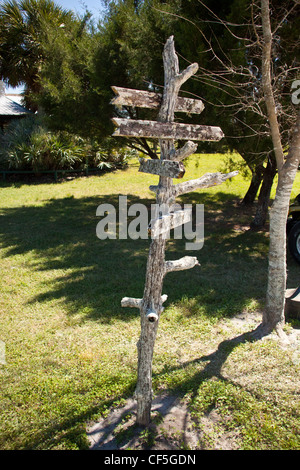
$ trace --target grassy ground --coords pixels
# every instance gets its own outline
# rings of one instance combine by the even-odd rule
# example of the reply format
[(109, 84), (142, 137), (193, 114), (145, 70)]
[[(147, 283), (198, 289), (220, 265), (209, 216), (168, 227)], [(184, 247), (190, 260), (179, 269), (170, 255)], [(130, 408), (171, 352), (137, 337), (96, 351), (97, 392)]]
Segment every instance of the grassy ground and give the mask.
[[(96, 236), (96, 209), (101, 202), (117, 204), (119, 194), (128, 195), (128, 204), (135, 202), (154, 203), (153, 195), (147, 188), (158, 181), (156, 176), (138, 173), (138, 165), (134, 161), (127, 170), (99, 176), (36, 184), (0, 182), (1, 199), (0, 218), (0, 267), (0, 340), (5, 344), (6, 364), (0, 366), (0, 449), (83, 449), (88, 447), (86, 424), (108, 414), (109, 409), (123, 404), (125, 399), (133, 395), (136, 379), (136, 345), (139, 335), (139, 317), (137, 309), (121, 309), (120, 301), (123, 296), (142, 297), (149, 240), (99, 240)], [(188, 403), (195, 428), (199, 434), (199, 448), (215, 448), (225, 434), (230, 437), (234, 449), (300, 449), (299, 432), (299, 350), (296, 345), (284, 350), (275, 340), (251, 342), (244, 337), (250, 326), (233, 323), (232, 318), (242, 313), (253, 316), (262, 309), (265, 297), (268, 241), (268, 232), (247, 232), (253, 209), (244, 210), (238, 205), (249, 184), (239, 176), (221, 186), (183, 196), (182, 203), (205, 203), (205, 245), (199, 253), (185, 251), (185, 240), (169, 241), (167, 259), (175, 259), (190, 254), (198, 257), (201, 267), (170, 274), (166, 277), (163, 292), (169, 295), (160, 323), (153, 365), (154, 393), (176, 394)], [(189, 161), (184, 180), (192, 179), (208, 171), (219, 170), (225, 161), (222, 155), (203, 155)], [(288, 287), (299, 286), (299, 267), (288, 254)], [(204, 426), (204, 419), (211, 414), (216, 417), (209, 428)], [(300, 175), (297, 175), (292, 197), (300, 191)], [(287, 323), (287, 330), (300, 325)]]

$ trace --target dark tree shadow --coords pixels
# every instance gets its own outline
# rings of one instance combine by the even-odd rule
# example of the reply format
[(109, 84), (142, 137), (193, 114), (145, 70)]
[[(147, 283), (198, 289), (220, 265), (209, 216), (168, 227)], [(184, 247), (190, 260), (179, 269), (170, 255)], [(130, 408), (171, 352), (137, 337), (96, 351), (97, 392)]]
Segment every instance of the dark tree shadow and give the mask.
[[(152, 403), (152, 413), (159, 413), (160, 417), (158, 422), (154, 416), (149, 427), (153, 437), (153, 444), (144, 443), (143, 447), (147, 449), (155, 448), (155, 437), (160, 424), (164, 426), (164, 422), (170, 414), (172, 420), (177, 420), (175, 425), (177, 433), (180, 433), (180, 441), (188, 449), (191, 441), (190, 425), (191, 421), (189, 408), (180, 402), (188, 391), (190, 398), (190, 404), (196, 399), (198, 389), (204, 381), (215, 378), (224, 382), (233, 384), (237, 387), (243, 388), (222, 375), (222, 369), (226, 361), (234, 349), (250, 339), (249, 332), (247, 332), (220, 343), (216, 351), (211, 354), (202, 356), (201, 357), (172, 368), (168, 368), (168, 374), (180, 369), (184, 369), (193, 364), (207, 362), (204, 368), (186, 380), (178, 387), (173, 388), (171, 387), (163, 394), (155, 396)], [(142, 435), (144, 428), (135, 424), (136, 408), (135, 400), (129, 399), (125, 405), (118, 409), (113, 409), (108, 417), (95, 424), (89, 429), (87, 433), (91, 443), (91, 449), (96, 450), (109, 450), (118, 449), (130, 445)], [(122, 424), (132, 414), (131, 423), (124, 432), (119, 434), (119, 439), (114, 436), (118, 435), (117, 430)], [(194, 436), (193, 441), (198, 443), (201, 439), (201, 429), (193, 427)], [(161, 372), (153, 375), (154, 379), (159, 377), (165, 373)], [(208, 406), (203, 414), (208, 414), (212, 409)], [(168, 447), (168, 439), (164, 444)]]
[[(143, 281), (147, 255), (148, 240), (116, 240), (110, 239), (102, 240), (96, 237), (96, 227), (101, 217), (96, 217), (96, 209), (100, 204), (109, 203), (117, 207), (118, 203), (118, 195), (105, 197), (92, 197), (76, 199), (72, 197), (51, 200), (43, 206), (28, 206), (2, 210), (0, 218), (0, 235), (1, 245), (6, 249), (6, 256), (30, 254), (30, 268), (37, 271), (56, 271), (64, 273), (44, 282), (44, 289), (31, 299), (31, 303), (60, 299), (67, 307), (70, 314), (86, 311), (86, 317), (108, 322), (116, 316), (125, 316), (130, 318), (134, 313), (132, 309), (121, 310), (120, 299), (129, 292), (133, 296), (141, 295), (140, 286)], [(127, 203), (142, 202), (130, 196)]]
[[(30, 254), (30, 268), (39, 271), (59, 271), (64, 274), (49, 277), (49, 281), (44, 281), (43, 290), (32, 297), (31, 302), (45, 302), (55, 298), (66, 305), (69, 314), (83, 312), (83, 317), (107, 322), (116, 317), (129, 319), (136, 316), (137, 310), (120, 308), (120, 300), (125, 296), (142, 297), (150, 240), (111, 239), (101, 240), (96, 236), (96, 226), (100, 219), (96, 214), (96, 209), (100, 204), (109, 203), (118, 208), (119, 194), (107, 196), (95, 197), (52, 199), (43, 205), (3, 208), (0, 214), (0, 241), (7, 257), (22, 254)], [(171, 273), (166, 276), (163, 291), (169, 296), (165, 306), (193, 297), (194, 301), (189, 307), (189, 314), (197, 316), (200, 306), (202, 312), (208, 315), (231, 315), (241, 312), (251, 299), (264, 300), (266, 284), (266, 273), (267, 263), (266, 254), (268, 239), (265, 233), (255, 233), (244, 230), (236, 230), (235, 225), (240, 213), (233, 208), (237, 202), (233, 195), (219, 193), (212, 197), (204, 192), (200, 194), (192, 193), (190, 199), (182, 202), (205, 203), (205, 246), (199, 251), (186, 251), (185, 246), (186, 240), (170, 240), (167, 245), (166, 259), (176, 259), (186, 255), (197, 256), (201, 266), (191, 270)], [(151, 200), (143, 200), (128, 194), (128, 206), (134, 203), (144, 203), (149, 208), (149, 221)]]
[[(108, 323), (117, 318), (127, 321), (137, 317), (137, 309), (121, 308), (120, 303), (123, 296), (141, 297), (143, 293), (146, 265), (150, 240), (99, 240), (96, 235), (96, 226), (99, 220), (96, 216), (98, 204), (109, 203), (118, 208), (118, 193), (111, 196), (53, 199), (43, 205), (3, 208), (0, 213), (0, 241), (6, 257), (27, 254), (26, 261), (30, 269), (40, 272), (46, 271), (59, 272), (56, 276), (49, 276), (49, 280), (44, 280), (43, 289), (30, 299), (30, 303), (41, 303), (57, 299), (64, 305), (69, 315), (81, 313), (82, 321), (89, 319)], [(169, 294), (166, 305), (180, 303), (185, 299), (193, 299), (185, 315), (198, 315), (201, 308), (201, 314), (209, 316), (218, 315), (230, 316), (242, 312), (252, 298), (264, 301), (266, 285), (267, 262), (266, 253), (268, 239), (265, 233), (253, 232), (241, 228), (246, 222), (246, 215), (241, 216), (234, 208), (238, 202), (233, 195), (219, 193), (213, 197), (205, 192), (181, 200), (187, 203), (205, 203), (205, 244), (200, 252), (186, 252), (184, 240), (171, 240), (168, 244), (167, 259), (176, 259), (186, 255), (197, 256), (202, 267), (186, 271), (170, 273), (165, 279), (163, 293)], [(203, 370), (185, 381), (183, 389), (189, 389), (195, 395), (200, 383), (213, 376), (226, 381), (222, 374), (222, 367), (232, 350), (248, 338), (246, 334), (221, 343), (213, 354), (201, 357), (192, 362), (208, 361)], [(151, 201), (128, 195), (128, 205), (135, 203), (145, 203), (150, 210)], [(60, 424), (60, 429), (72, 428), (74, 420), (70, 415)], [(96, 411), (91, 407), (90, 413), (76, 417), (76, 421), (85, 420)], [(297, 273), (298, 266), (290, 263), (289, 274)], [(54, 435), (58, 428), (49, 426), (49, 433)], [(181, 392), (174, 388), (169, 393), (177, 395)], [(124, 397), (132, 394), (131, 390), (124, 390)], [(37, 445), (44, 440), (42, 436), (37, 438)], [(179, 367), (189, 367), (187, 362)]]
[[(252, 338), (251, 334), (253, 330), (251, 330), (230, 339), (222, 341), (218, 346), (218, 348), (211, 354), (202, 356), (191, 361), (186, 362), (174, 367), (168, 368), (167, 373), (169, 374), (180, 369), (185, 369), (194, 364), (205, 362), (208, 362), (200, 372), (197, 372), (182, 383), (174, 388), (173, 391), (184, 395), (187, 391), (192, 392), (192, 399), (194, 398), (200, 385), (204, 382), (212, 378), (218, 379), (227, 383), (234, 383), (222, 374), (222, 369), (228, 358), (235, 348), (244, 343), (249, 341), (253, 342), (258, 340)], [(153, 375), (154, 378), (159, 377), (164, 374), (164, 371)], [(238, 386), (235, 382), (234, 385)]]

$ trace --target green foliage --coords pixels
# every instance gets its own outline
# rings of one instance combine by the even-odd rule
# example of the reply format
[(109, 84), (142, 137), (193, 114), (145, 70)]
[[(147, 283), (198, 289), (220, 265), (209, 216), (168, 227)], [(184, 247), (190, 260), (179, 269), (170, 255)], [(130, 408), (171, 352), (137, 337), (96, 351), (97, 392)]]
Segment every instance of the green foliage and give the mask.
[[(201, 151), (220, 151), (226, 148), (240, 152), (252, 174), (259, 167), (263, 172), (263, 165), (267, 158), (272, 159), (272, 145), (262, 98), (261, 81), (261, 57), (258, 45), (249, 47), (256, 38), (252, 25), (252, 13), (248, 0), (235, 0), (200, 2), (196, 0), (121, 0), (108, 1), (106, 14), (97, 27), (92, 24), (90, 12), (79, 18), (69, 11), (64, 10), (50, 0), (4, 1), (0, 9), (0, 75), (11, 84), (26, 83), (26, 101), (32, 109), (42, 108), (47, 116), (49, 129), (53, 131), (64, 131), (79, 136), (100, 141), (111, 135), (113, 131), (111, 119), (114, 115), (142, 119), (155, 119), (157, 113), (148, 110), (127, 108), (119, 110), (109, 105), (113, 95), (111, 85), (160, 91), (163, 84), (162, 50), (168, 36), (174, 35), (181, 68), (196, 60), (200, 67), (197, 75), (183, 85), (187, 96), (201, 97), (207, 106), (201, 116), (197, 116), (197, 123), (219, 125), (227, 136), (219, 143), (201, 143)], [(293, 0), (272, 0), (272, 26), (276, 33), (273, 61), (274, 81), (277, 87), (276, 98), (282, 101), (284, 108), (280, 121), (285, 144), (288, 140), (290, 125), (286, 118), (286, 110), (290, 103), (289, 87), (299, 65), (299, 49), (297, 45), (297, 27), (299, 20), (296, 6), (276, 30), (285, 10), (294, 5)], [(124, 144), (137, 147), (152, 156), (151, 150), (146, 139), (118, 139)], [(185, 121), (195, 120), (195, 116), (185, 116)]]
[(101, 145), (94, 141), (89, 145), (86, 145), (86, 154), (88, 158), (90, 166), (101, 169), (122, 168), (126, 165), (131, 158), (137, 157), (137, 153), (135, 150), (124, 147), (116, 147), (114, 139), (108, 138), (101, 141)]
[[(150, 82), (163, 83), (162, 50), (165, 39), (172, 33), (173, 16), (167, 16), (156, 9), (161, 3), (151, 1), (141, 2), (138, 8), (134, 1), (111, 2), (106, 16), (95, 31), (88, 20), (88, 16), (82, 19), (81, 24), (72, 23), (58, 30), (49, 28), (46, 33), (46, 41), (42, 44), (47, 58), (43, 63), (39, 75), (43, 92), (37, 96), (37, 101), (49, 117), (49, 123), (52, 129), (63, 129), (85, 137), (89, 136), (99, 140), (112, 134), (113, 126), (110, 119), (115, 115), (121, 116), (128, 115), (132, 117), (141, 118), (146, 115), (142, 109), (128, 109), (121, 111), (113, 108), (110, 104), (113, 94), (111, 85), (147, 89)], [(174, 13), (179, 2), (166, 2), (164, 9)], [(146, 141), (138, 140), (147, 153), (149, 149)], [(156, 115), (148, 111), (146, 116)], [(129, 145), (135, 142), (131, 141), (124, 141)]]
[(45, 31), (50, 28), (57, 30), (63, 24), (75, 21), (74, 14), (69, 11), (63, 9), (51, 0), (5, 0), (0, 7), (0, 77), (13, 87), (24, 83), (26, 87), (26, 92), (27, 106), (36, 109), (30, 97), (31, 93), (40, 91), (40, 83), (38, 78), (38, 74), (41, 64), (46, 58), (43, 44), (46, 40)]
[(54, 130), (64, 130), (85, 137), (98, 138), (104, 134), (102, 130), (105, 125), (105, 118), (99, 105), (98, 93), (91, 84), (91, 70), (93, 59), (93, 54), (96, 47), (96, 41), (94, 37), (89, 31), (89, 14), (79, 21), (73, 21), (62, 25), (58, 29), (48, 28), (45, 32), (45, 40), (43, 44), (43, 51), (48, 60), (44, 61), (39, 73), (39, 78), (43, 92), (35, 96), (36, 101), (46, 114), (48, 119), (48, 125)]
[[(95, 57), (95, 66), (98, 71), (97, 76), (103, 76), (102, 70), (103, 58), (107, 52), (110, 74), (108, 83), (102, 81), (102, 89), (113, 83), (120, 86), (146, 88), (151, 84), (154, 89), (160, 90), (163, 84), (162, 51), (165, 40), (170, 34), (174, 35), (181, 68), (195, 61), (199, 63), (199, 73), (183, 85), (189, 96), (201, 97), (206, 105), (205, 111), (197, 118), (201, 123), (219, 125), (227, 137), (217, 144), (201, 143), (202, 150), (219, 150), (226, 145), (230, 150), (239, 151), (252, 173), (268, 159), (273, 159), (271, 139), (265, 109), (261, 81), (261, 45), (256, 39), (257, 30), (252, 27), (252, 9), (247, 0), (235, 0), (200, 2), (196, 0), (164, 2), (155, 0), (137, 1), (128, 0), (109, 2), (109, 9), (99, 31), (99, 50)], [(273, 53), (273, 80), (278, 109), (283, 111), (279, 118), (284, 145), (288, 142), (291, 114), (290, 86), (299, 65), (299, 51), (296, 35), (298, 21), (297, 10), (292, 0), (271, 0), (272, 28), (276, 31)], [(259, 10), (254, 2), (254, 17), (259, 19)], [(281, 21), (286, 11), (290, 11), (286, 21)], [(138, 110), (137, 114), (143, 118), (145, 112)]]
[(36, 172), (43, 170), (72, 169), (84, 170), (87, 166), (91, 168), (97, 168), (104, 170), (124, 167), (133, 153), (125, 148), (119, 150), (114, 148), (112, 140), (108, 139), (100, 144), (96, 141), (75, 136), (64, 131), (54, 133), (49, 131), (42, 120), (36, 117), (31, 117), (12, 123), (1, 137), (0, 165), (1, 169), (32, 170)]

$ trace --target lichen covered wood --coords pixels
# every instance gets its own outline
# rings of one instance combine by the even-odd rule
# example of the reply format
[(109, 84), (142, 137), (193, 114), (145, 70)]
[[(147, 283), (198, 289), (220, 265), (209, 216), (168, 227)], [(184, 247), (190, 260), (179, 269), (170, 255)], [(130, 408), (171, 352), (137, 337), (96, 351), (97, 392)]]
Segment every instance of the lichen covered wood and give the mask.
[[(160, 315), (163, 310), (162, 304), (167, 299), (167, 295), (162, 295), (163, 281), (166, 274), (173, 272), (192, 268), (200, 264), (196, 257), (186, 256), (177, 260), (165, 261), (166, 232), (175, 227), (187, 222), (191, 217), (191, 211), (187, 210), (174, 212), (173, 209), (176, 196), (201, 188), (219, 184), (238, 173), (234, 172), (225, 175), (218, 173), (207, 174), (198, 179), (173, 185), (173, 178), (181, 178), (184, 173), (184, 167), (181, 161), (196, 151), (198, 145), (192, 140), (219, 140), (224, 136), (220, 128), (211, 126), (179, 124), (174, 122), (174, 113), (183, 110), (178, 108), (183, 105), (186, 112), (201, 112), (204, 104), (199, 100), (188, 101), (179, 99), (178, 93), (182, 84), (198, 71), (198, 64), (192, 64), (180, 73), (178, 59), (175, 51), (173, 35), (166, 42), (163, 53), (164, 73), (164, 90), (162, 96), (151, 93), (113, 87), (114, 92), (118, 95), (112, 102), (118, 106), (135, 106), (156, 108), (160, 105), (157, 121), (140, 121), (125, 119), (114, 119), (117, 128), (113, 136), (119, 136), (146, 137), (159, 139), (160, 152), (160, 160), (140, 160), (140, 170), (159, 175), (159, 182), (157, 186), (151, 186), (150, 189), (156, 193), (156, 202), (159, 207), (164, 207), (165, 213), (151, 221), (149, 229), (152, 238), (147, 263), (143, 298), (123, 297), (121, 306), (140, 308), (141, 331), (138, 343), (138, 370), (137, 385), (135, 394), (137, 402), (137, 424), (146, 426), (150, 424), (150, 416), (152, 400), (152, 363), (154, 347)], [(187, 140), (186, 144), (180, 149), (176, 149), (174, 143), (176, 139)]]
[[(142, 90), (138, 90), (119, 87), (113, 86), (112, 89), (116, 95), (110, 103), (118, 107), (127, 106), (146, 108), (153, 109), (159, 109), (161, 105), (162, 99), (162, 95), (157, 93)], [(204, 105), (202, 101), (198, 99), (187, 98), (183, 97), (177, 97), (175, 105), (175, 112), (182, 112), (194, 114), (200, 114), (204, 109)]]

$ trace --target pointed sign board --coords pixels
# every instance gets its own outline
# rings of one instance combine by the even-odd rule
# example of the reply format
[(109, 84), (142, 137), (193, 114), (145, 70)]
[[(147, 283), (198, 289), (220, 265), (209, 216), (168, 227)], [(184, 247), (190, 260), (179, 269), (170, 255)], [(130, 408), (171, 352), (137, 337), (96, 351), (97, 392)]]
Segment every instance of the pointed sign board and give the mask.
[(152, 239), (157, 238), (159, 235), (166, 234), (171, 230), (186, 223), (190, 221), (192, 217), (192, 208), (185, 209), (176, 211), (172, 213), (164, 215), (155, 219), (150, 222), (148, 231)]
[[(146, 108), (153, 109), (159, 109), (161, 105), (162, 99), (162, 95), (157, 93), (142, 90), (138, 90), (112, 86), (112, 89), (116, 95), (110, 103), (118, 107), (127, 106)], [(181, 97), (177, 97), (175, 105), (175, 112), (183, 112), (196, 114), (200, 114), (204, 109), (204, 105), (202, 101), (198, 99), (194, 99)]]
[(219, 127), (211, 126), (186, 124), (170, 122), (163, 122), (144, 120), (138, 120), (118, 118), (113, 118), (112, 121), (118, 127), (113, 134), (113, 136), (155, 138), (169, 140), (186, 140), (209, 141), (219, 141), (225, 136)]

